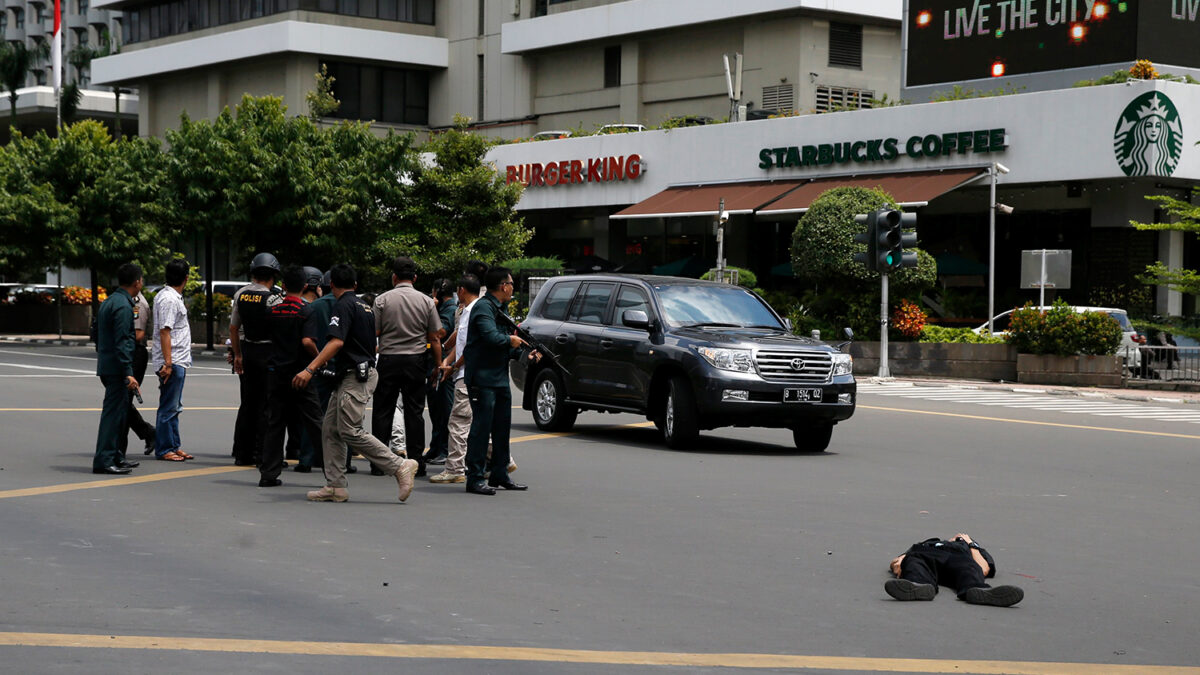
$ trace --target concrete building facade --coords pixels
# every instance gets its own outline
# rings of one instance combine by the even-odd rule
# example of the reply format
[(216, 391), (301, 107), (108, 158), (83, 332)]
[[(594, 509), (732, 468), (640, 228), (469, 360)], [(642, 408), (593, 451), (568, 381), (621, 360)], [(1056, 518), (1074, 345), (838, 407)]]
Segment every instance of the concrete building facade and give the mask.
[(736, 111), (728, 95), (723, 56), (742, 54), (742, 106), (785, 112), (871, 106), (875, 99), (899, 97), (900, 6), (897, 0), (862, 0), (852, 3), (823, 0), (756, 0), (735, 5), (719, 0), (570, 0), (169, 0), (92, 0), (97, 5), (125, 12), (130, 34), (121, 53), (96, 61), (94, 80), (137, 87), (146, 103), (140, 111), (140, 132), (156, 136), (177, 125), (180, 113), (206, 119), (237, 103), (244, 94), (281, 96), (294, 114), (306, 112), (305, 98), (322, 63), (335, 75), (334, 94), (343, 102), (337, 116), (374, 121), (376, 129), (426, 129), (450, 126), (459, 114), (490, 135), (512, 139), (556, 129), (592, 131), (610, 122), (655, 125), (673, 117), (694, 116), (721, 119)]

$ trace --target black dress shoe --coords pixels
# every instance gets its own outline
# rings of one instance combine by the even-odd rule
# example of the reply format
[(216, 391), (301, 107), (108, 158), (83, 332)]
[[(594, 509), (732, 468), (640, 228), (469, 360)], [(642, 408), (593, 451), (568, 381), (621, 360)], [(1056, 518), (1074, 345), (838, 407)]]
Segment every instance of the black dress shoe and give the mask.
[(292, 469), (296, 472), (305, 473), (312, 473), (312, 467), (307, 465), (298, 464)]
[(345, 474), (352, 474), (358, 472), (358, 467), (352, 464), (348, 464), (345, 470)]
[(266, 487), (276, 487), (282, 485), (282, 481), (277, 478), (267, 479), (269, 478), (261, 478), (257, 486), (261, 488)]
[(483, 482), (468, 482), (466, 486), (466, 491), (470, 493), (485, 495), (495, 495), (496, 491), (495, 488), (489, 486)]
[(131, 469), (138, 467), (141, 462), (135, 461), (122, 460), (115, 465), (120, 468)]
[(528, 489), (527, 485), (516, 483), (512, 481), (507, 481), (499, 483), (489, 483), (489, 486), (494, 489), (497, 488), (502, 488), (506, 490), (524, 491)]
[(132, 470), (131, 468), (125, 468), (114, 465), (103, 467), (104, 468), (93, 468), (92, 473), (97, 474), (120, 475), (130, 474)]
[(375, 476), (383, 476), (387, 474), (380, 468), (373, 464), (371, 464), (370, 475)]

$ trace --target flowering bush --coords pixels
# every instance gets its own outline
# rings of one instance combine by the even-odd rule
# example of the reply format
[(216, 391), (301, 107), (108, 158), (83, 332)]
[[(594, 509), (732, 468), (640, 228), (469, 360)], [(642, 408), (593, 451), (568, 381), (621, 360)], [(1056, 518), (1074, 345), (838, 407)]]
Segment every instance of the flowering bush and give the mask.
[(1141, 59), (1136, 61), (1129, 71), (1131, 76), (1138, 79), (1151, 80), (1157, 78), (1157, 73), (1151, 62), (1145, 59)]
[(1116, 353), (1122, 339), (1122, 329), (1117, 320), (1102, 312), (1077, 312), (1060, 298), (1049, 310), (1042, 312), (1030, 303), (1012, 313), (1009, 331), (1006, 339), (1022, 353), (1068, 356), (1077, 354), (1088, 355), (1111, 355)]
[[(78, 286), (68, 286), (63, 289), (64, 302), (69, 305), (90, 305), (92, 302), (92, 292), (90, 288)], [(107, 298), (106, 288), (98, 287), (99, 301), (104, 302)]]
[(926, 313), (916, 304), (905, 299), (901, 299), (900, 307), (894, 310), (892, 318), (892, 326), (903, 336), (910, 339), (919, 339), (928, 317)]

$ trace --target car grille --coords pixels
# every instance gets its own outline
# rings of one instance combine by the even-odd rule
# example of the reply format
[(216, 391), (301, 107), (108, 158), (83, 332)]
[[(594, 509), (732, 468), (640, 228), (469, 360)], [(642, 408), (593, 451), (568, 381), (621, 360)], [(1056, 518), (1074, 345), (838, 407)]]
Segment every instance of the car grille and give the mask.
[[(821, 383), (829, 381), (832, 367), (832, 357), (830, 353), (823, 352), (769, 351), (763, 350), (757, 352), (756, 361), (759, 373), (765, 380), (789, 383)], [(793, 367), (799, 364), (799, 368)]]

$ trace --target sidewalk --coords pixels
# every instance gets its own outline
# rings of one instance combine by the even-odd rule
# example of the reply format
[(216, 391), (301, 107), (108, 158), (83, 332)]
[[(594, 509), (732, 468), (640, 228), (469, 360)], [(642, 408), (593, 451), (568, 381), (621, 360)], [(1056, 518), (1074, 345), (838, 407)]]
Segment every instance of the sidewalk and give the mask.
[(1200, 404), (1200, 392), (1150, 389), (1151, 382), (1142, 387), (1110, 388), (1023, 384), (1012, 382), (999, 382), (937, 378), (919, 378), (909, 377), (881, 378), (873, 376), (857, 376), (857, 381), (861, 383), (904, 385), (918, 387), (953, 388), (973, 390), (998, 391), (1043, 395), (1071, 396), (1101, 399), (1113, 399), (1143, 402)]
[[(33, 344), (42, 344), (62, 346), (88, 346), (92, 344), (87, 335), (79, 335), (63, 334), (61, 340), (57, 334), (35, 334), (31, 335), (0, 335), (0, 344), (10, 342)], [(207, 345), (203, 343), (192, 343), (193, 353), (208, 356), (225, 354), (225, 344), (214, 344), (214, 350), (206, 350)]]

